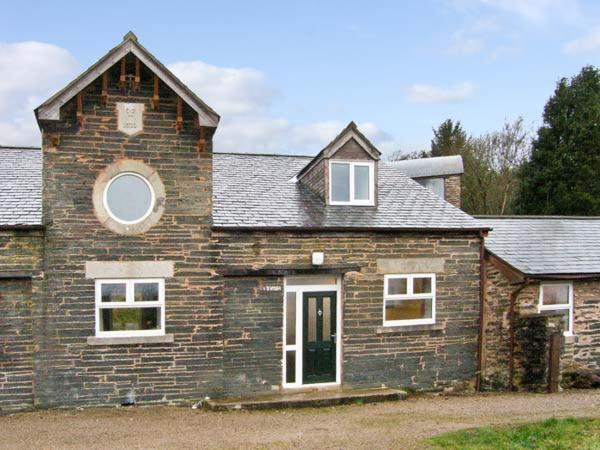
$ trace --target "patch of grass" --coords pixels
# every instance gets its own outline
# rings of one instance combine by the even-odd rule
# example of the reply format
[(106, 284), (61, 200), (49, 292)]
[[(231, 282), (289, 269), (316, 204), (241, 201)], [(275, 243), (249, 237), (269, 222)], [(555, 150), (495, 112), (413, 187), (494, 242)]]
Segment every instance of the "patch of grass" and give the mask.
[(494, 449), (518, 450), (533, 449), (560, 450), (600, 450), (600, 419), (553, 419), (542, 422), (522, 425), (514, 427), (486, 427), (470, 430), (447, 433), (432, 438), (428, 441), (434, 448), (443, 449), (469, 449), (473, 450)]

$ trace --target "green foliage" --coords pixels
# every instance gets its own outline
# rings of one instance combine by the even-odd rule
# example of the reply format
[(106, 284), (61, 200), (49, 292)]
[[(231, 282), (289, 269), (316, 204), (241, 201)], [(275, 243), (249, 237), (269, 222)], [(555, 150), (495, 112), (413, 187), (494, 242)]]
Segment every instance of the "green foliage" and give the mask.
[(521, 185), (516, 201), (516, 210), (522, 214), (589, 215), (600, 215), (600, 69), (588, 65), (577, 75), (570, 80), (563, 78), (558, 83), (553, 96), (547, 102), (543, 115), (544, 123), (539, 129), (533, 144), (531, 160), (525, 164), (519, 174)]
[(550, 419), (543, 422), (523, 425), (515, 427), (486, 427), (477, 429), (447, 433), (435, 437), (429, 440), (433, 448), (444, 449), (468, 449), (472, 450), (495, 449), (508, 449), (512, 450), (531, 449), (565, 450), (578, 449), (585, 450), (600, 449), (600, 419)]
[(433, 129), (434, 137), (431, 141), (431, 149), (430, 156), (434, 157), (441, 156), (446, 156), (460, 154), (467, 143), (467, 135), (461, 125), (460, 120), (454, 123), (451, 119), (447, 119), (443, 123), (439, 125), (437, 129)]

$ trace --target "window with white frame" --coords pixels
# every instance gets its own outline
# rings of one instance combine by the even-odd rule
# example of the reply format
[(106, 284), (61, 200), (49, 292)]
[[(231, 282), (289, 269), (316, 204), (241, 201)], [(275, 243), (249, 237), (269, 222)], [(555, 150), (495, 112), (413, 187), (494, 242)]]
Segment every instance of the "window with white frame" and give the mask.
[(540, 286), (539, 311), (556, 311), (560, 312), (563, 318), (563, 329), (565, 335), (573, 335), (573, 287), (572, 283), (542, 283)]
[(374, 205), (374, 163), (366, 161), (337, 161), (330, 161), (329, 172), (330, 183), (329, 190), (330, 204), (335, 205)]
[(96, 336), (103, 337), (153, 336), (165, 334), (165, 318), (164, 279), (116, 279), (114, 280), (96, 280), (95, 302), (96, 306)]
[(383, 320), (384, 326), (393, 326), (427, 324), (431, 324), (435, 323), (435, 297), (436, 281), (435, 274), (408, 274), (406, 275), (385, 275), (384, 280), (384, 297)]

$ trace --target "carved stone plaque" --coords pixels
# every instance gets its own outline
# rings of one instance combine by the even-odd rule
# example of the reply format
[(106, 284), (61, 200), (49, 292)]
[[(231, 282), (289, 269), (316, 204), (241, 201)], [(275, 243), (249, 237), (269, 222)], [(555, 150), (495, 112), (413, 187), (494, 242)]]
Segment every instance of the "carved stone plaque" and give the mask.
[(145, 105), (141, 103), (116, 103), (117, 113), (118, 130), (130, 136), (134, 135), (143, 131), (143, 114)]

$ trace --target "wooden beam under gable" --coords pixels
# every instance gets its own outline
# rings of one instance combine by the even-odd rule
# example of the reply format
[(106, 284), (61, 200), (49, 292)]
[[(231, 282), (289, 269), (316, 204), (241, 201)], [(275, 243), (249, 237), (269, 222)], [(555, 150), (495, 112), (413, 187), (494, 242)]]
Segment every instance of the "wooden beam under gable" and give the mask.
[(158, 109), (160, 103), (159, 90), (159, 77), (155, 74), (154, 73), (153, 80), (153, 94), (152, 101), (153, 109)]
[(127, 75), (126, 77), (126, 56), (121, 57), (120, 66), (120, 71), (119, 86), (121, 90), (125, 89)]
[(135, 57), (135, 73), (133, 85), (134, 86), (134, 90), (139, 90), (141, 78), (141, 64), (139, 58)]
[(84, 122), (83, 107), (83, 96), (82, 92), (79, 92), (76, 97), (76, 116), (79, 127), (83, 126)]
[(102, 76), (102, 94), (101, 92), (102, 102), (105, 107), (106, 106), (108, 102), (108, 71), (105, 71)]
[(177, 96), (176, 105), (177, 110), (176, 123), (176, 129), (178, 132), (182, 130), (183, 126), (183, 102), (180, 96)]

